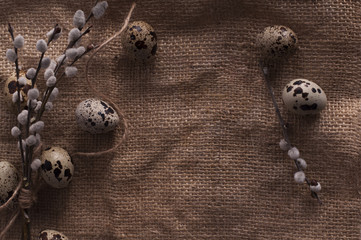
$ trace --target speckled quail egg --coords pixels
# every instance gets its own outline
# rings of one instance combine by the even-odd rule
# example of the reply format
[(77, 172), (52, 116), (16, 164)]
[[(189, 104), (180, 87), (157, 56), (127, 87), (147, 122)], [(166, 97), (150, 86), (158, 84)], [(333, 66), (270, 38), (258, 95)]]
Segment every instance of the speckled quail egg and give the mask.
[(147, 23), (143, 21), (135, 21), (130, 23), (124, 33), (122, 37), (122, 44), (125, 51), (129, 57), (135, 60), (148, 60), (153, 58), (156, 53), (157, 49), (157, 36), (152, 26)]
[[(5, 84), (3, 90), (5, 96), (5, 100), (7, 105), (13, 113), (17, 112), (17, 104), (12, 101), (13, 94), (18, 91), (17, 90), (17, 80), (15, 72), (14, 74), (9, 77), (5, 82)], [(20, 92), (22, 96), (21, 107), (21, 109), (24, 109), (26, 105), (28, 99), (27, 94), (28, 91), (31, 87), (31, 80), (27, 79), (27, 84), (24, 86), (20, 86)], [(25, 77), (26, 74), (25, 71), (20, 71), (19, 76), (20, 77)]]
[(262, 33), (260, 33), (257, 37), (256, 43), (262, 55), (265, 59), (269, 59), (274, 60), (279, 59), (283, 57), (287, 57), (294, 53), (297, 48), (298, 43), (298, 39), (295, 33), (289, 28), (285, 26), (275, 25), (277, 26), (270, 26), (265, 28)]
[(119, 117), (115, 110), (106, 102), (98, 99), (91, 99), (93, 98), (82, 101), (77, 107), (75, 113), (77, 122), (81, 129), (82, 129), (93, 134), (106, 133), (110, 131), (114, 130), (119, 123)]
[(305, 79), (294, 79), (286, 85), (283, 91), (282, 96), (283, 101), (287, 109), (295, 113), (300, 115), (317, 114), (326, 107), (327, 99), (325, 92), (315, 83), (309, 80)]
[(19, 183), (19, 178), (18, 173), (15, 167), (10, 163), (6, 161), (1, 161), (0, 164), (0, 206), (7, 202), (8, 200), (13, 194)]
[(53, 230), (51, 230), (47, 229), (40, 232), (39, 236), (39, 240), (68, 240), (68, 239), (63, 233)]
[(58, 147), (49, 147), (43, 151), (40, 159), (41, 161), (41, 170), (40, 170), (42, 178), (44, 179), (46, 183), (55, 188), (63, 188), (67, 186), (71, 182), (74, 172), (74, 167), (73, 162), (70, 156), (67, 151), (62, 148)]

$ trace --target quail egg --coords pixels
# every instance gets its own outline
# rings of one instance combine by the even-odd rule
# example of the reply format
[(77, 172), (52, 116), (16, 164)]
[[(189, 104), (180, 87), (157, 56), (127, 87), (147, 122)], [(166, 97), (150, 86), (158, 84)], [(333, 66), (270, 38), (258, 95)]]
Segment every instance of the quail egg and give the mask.
[(44, 179), (46, 183), (55, 188), (63, 188), (67, 186), (71, 182), (74, 172), (74, 167), (72, 159), (66, 150), (62, 148), (58, 147), (49, 147), (43, 151), (40, 159), (41, 161), (41, 170), (40, 170), (42, 178)]
[(7, 161), (1, 161), (0, 164), (0, 206), (7, 202), (8, 200), (13, 194), (19, 183), (19, 178), (18, 173), (16, 169), (12, 164)]
[(143, 21), (136, 21), (129, 24), (123, 35), (122, 40), (122, 44), (125, 51), (132, 59), (137, 60), (147, 60), (151, 59), (155, 56), (157, 49), (157, 36), (152, 26), (147, 23)]
[[(14, 74), (9, 77), (5, 82), (5, 84), (3, 90), (5, 96), (5, 100), (8, 107), (15, 113), (17, 112), (17, 103), (12, 102), (13, 94), (18, 91), (17, 90), (17, 80), (15, 72)], [(26, 83), (28, 83), (24, 86), (20, 86), (20, 92), (22, 97), (21, 106), (21, 110), (25, 108), (27, 103), (28, 98), (27, 95), (28, 90), (31, 89), (31, 84), (32, 84), (30, 79), (27, 79)], [(19, 77), (25, 77), (26, 74), (25, 71), (20, 71)]]
[(295, 113), (300, 115), (317, 114), (326, 107), (327, 102), (327, 98), (325, 93), (320, 86), (313, 82), (309, 80), (305, 79), (294, 79), (286, 85), (283, 91), (282, 96), (283, 101), (287, 109)]
[(75, 113), (77, 122), (81, 129), (82, 129), (93, 134), (106, 133), (115, 129), (119, 122), (119, 117), (115, 110), (106, 102), (98, 99), (86, 99), (79, 104), (76, 109)]
[(262, 56), (266, 59), (279, 59), (283, 57), (287, 57), (294, 53), (297, 48), (298, 44), (298, 39), (296, 35), (289, 27), (278, 25), (274, 26), (270, 26), (265, 28), (262, 33), (257, 36), (256, 44), (260, 50)]
[(39, 236), (39, 240), (68, 240), (68, 238), (63, 234), (57, 231), (53, 230), (51, 230), (47, 229), (40, 232)]

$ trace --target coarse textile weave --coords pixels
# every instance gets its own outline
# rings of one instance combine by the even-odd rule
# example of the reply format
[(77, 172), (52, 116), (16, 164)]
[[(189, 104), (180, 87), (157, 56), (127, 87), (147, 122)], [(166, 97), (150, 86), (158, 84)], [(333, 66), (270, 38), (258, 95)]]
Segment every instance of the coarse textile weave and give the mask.
[[(129, 122), (129, 139), (115, 153), (93, 158), (74, 158), (76, 175), (69, 187), (59, 190), (44, 186), (38, 196), (38, 201), (30, 212), (34, 239), (42, 229), (54, 229), (62, 232), (72, 240), (161, 239), (360, 239), (360, 151), (361, 147), (360, 98), (361, 1), (337, 0), (312, 1), (272, 0), (176, 0), (172, 1), (151, 0), (138, 2), (131, 20), (144, 20), (153, 26), (158, 36), (158, 50), (154, 64), (141, 65), (129, 61), (122, 50), (120, 38), (114, 39), (92, 62), (89, 74), (92, 82), (98, 89), (110, 96), (123, 110)], [(40, 54), (35, 49), (36, 42), (57, 23), (63, 28), (63, 35), (50, 49), (48, 54), (55, 59), (67, 45), (67, 34), (72, 27), (72, 15), (80, 8), (88, 15), (94, 1), (77, 1), (45, 0), (35, 1), (0, 1), (1, 44), (0, 77), (3, 83), (14, 70), (14, 65), (5, 60), (5, 52), (11, 45), (6, 23), (11, 22), (17, 34), (25, 36), (25, 48), (19, 51), (20, 63), (25, 69), (36, 66)], [(321, 207), (311, 196), (307, 185), (293, 182), (294, 163), (278, 146), (282, 133), (260, 71), (254, 43), (256, 36), (265, 26), (276, 25), (287, 25), (297, 33), (299, 40), (299, 49), (293, 57), (278, 66), (272, 73), (272, 83), (282, 114), (288, 123), (291, 140), (299, 149), (308, 166), (305, 176), (320, 181), (322, 188), (320, 196), (324, 203)], [(59, 86), (60, 96), (54, 104), (54, 110), (45, 114), (46, 128), (41, 138), (47, 146), (61, 146), (70, 152), (103, 150), (115, 145), (121, 134), (119, 130), (112, 134), (95, 136), (81, 131), (76, 124), (74, 112), (79, 102), (94, 95), (84, 81), (85, 59), (78, 64), (79, 72), (76, 78), (63, 80)], [(319, 116), (299, 117), (287, 112), (282, 105), (281, 92), (286, 83), (295, 78), (306, 78), (319, 84), (327, 94), (329, 104)], [(97, 21), (92, 18), (93, 30), (82, 42), (99, 44), (120, 29), (122, 23), (131, 5), (130, 1), (110, 0), (108, 9), (104, 17)], [(10, 128), (16, 124), (15, 116), (7, 109), (2, 96), (0, 108), (1, 127), (0, 136), (1, 160), (8, 160), (20, 169), (20, 160), (15, 140), (10, 134)], [(19, 239), (21, 224), (20, 218), (7, 236), (9, 240)], [(46, 86), (41, 72), (38, 85), (41, 90)], [(2, 214), (1, 226), (6, 222)]]

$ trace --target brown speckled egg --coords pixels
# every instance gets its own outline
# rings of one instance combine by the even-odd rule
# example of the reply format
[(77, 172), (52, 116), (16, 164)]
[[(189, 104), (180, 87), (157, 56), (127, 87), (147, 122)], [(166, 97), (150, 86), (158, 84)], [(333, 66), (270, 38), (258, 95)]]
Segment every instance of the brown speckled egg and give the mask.
[(282, 94), (282, 98), (285, 105), (287, 109), (295, 113), (300, 115), (317, 114), (324, 109), (327, 103), (327, 98), (325, 92), (315, 83), (306, 79), (295, 79), (288, 83), (285, 87)]
[(296, 35), (289, 27), (283, 26), (275, 25), (277, 26), (270, 26), (265, 28), (262, 33), (258, 34), (256, 43), (262, 55), (266, 59), (279, 59), (283, 57), (287, 57), (294, 53), (297, 48), (298, 43), (298, 39)]
[(0, 164), (0, 206), (7, 202), (8, 200), (13, 194), (16, 188), (19, 183), (19, 178), (18, 173), (15, 167), (10, 163), (6, 161), (1, 161)]
[[(17, 91), (16, 75), (15, 73), (9, 77), (5, 82), (5, 84), (3, 90), (5, 97), (5, 98), (6, 103), (12, 112), (16, 113), (17, 111), (17, 104), (12, 102), (12, 98), (13, 94)], [(23, 98), (23, 100), (21, 103), (21, 110), (22, 108), (23, 110), (26, 105), (28, 99), (27, 94), (28, 91), (31, 87), (31, 80), (27, 79), (27, 85), (23, 86), (20, 86), (20, 91)], [(20, 71), (19, 76), (20, 77), (25, 77), (25, 71)]]
[(39, 236), (39, 240), (68, 240), (68, 239), (63, 233), (53, 230), (48, 229), (40, 232)]
[(87, 99), (83, 101), (78, 105), (75, 113), (77, 122), (81, 129), (90, 133), (95, 134), (106, 133), (115, 129), (119, 123), (119, 117), (115, 110), (106, 102), (98, 99), (94, 99), (90, 98), (92, 99)]
[(129, 57), (135, 60), (147, 60), (151, 59), (155, 56), (157, 49), (157, 36), (152, 26), (147, 23), (143, 21), (136, 21), (129, 24), (123, 35), (122, 40), (122, 44), (125, 51)]
[(71, 158), (67, 151), (62, 148), (58, 147), (49, 147), (43, 151), (40, 159), (42, 164), (41, 167), (41, 175), (45, 182), (51, 186), (55, 188), (63, 188), (67, 186), (71, 182), (74, 171), (74, 166)]

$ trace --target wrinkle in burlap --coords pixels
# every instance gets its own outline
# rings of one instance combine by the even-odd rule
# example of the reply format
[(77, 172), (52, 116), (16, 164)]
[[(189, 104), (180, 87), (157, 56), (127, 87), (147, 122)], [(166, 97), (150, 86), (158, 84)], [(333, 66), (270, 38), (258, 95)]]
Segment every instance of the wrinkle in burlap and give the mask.
[[(230, 0), (224, 1), (188, 0), (164, 1), (138, 1), (132, 20), (147, 20), (157, 31), (159, 47), (155, 63), (147, 66), (139, 66), (128, 61), (121, 50), (119, 38), (111, 43), (93, 61), (90, 73), (93, 84), (113, 98), (123, 110), (129, 121), (130, 136), (127, 142), (113, 154), (95, 158), (74, 158), (76, 173), (71, 185), (67, 189), (58, 190), (47, 187), (41, 190), (38, 201), (30, 213), (33, 220), (32, 229), (35, 238), (39, 231), (48, 228), (63, 232), (71, 239), (344, 239), (360, 239), (360, 99), (360, 55), (361, 1), (298, 1)], [(278, 67), (273, 74), (272, 84), (283, 115), (289, 124), (291, 139), (308, 163), (307, 176), (321, 181), (323, 206), (319, 206), (311, 197), (306, 185), (297, 185), (292, 178), (295, 168), (291, 160), (277, 146), (282, 135), (267, 91), (257, 64), (257, 58), (253, 45), (256, 34), (265, 27), (274, 24), (290, 26), (298, 35), (300, 48), (296, 55)], [(66, 33), (72, 28), (72, 15), (78, 8), (88, 12), (92, 4), (87, 1), (20, 1), (1, 1), (0, 8), (1, 33), (0, 37), (2, 54), (11, 46), (6, 23), (11, 22), (17, 32), (26, 38), (26, 46), (20, 53), (20, 61), (23, 68), (35, 67), (38, 57), (34, 43), (58, 22)], [(108, 136), (95, 136), (82, 132), (75, 123), (74, 110), (79, 102), (94, 95), (85, 85), (83, 60), (76, 78), (68, 79), (59, 85), (61, 97), (56, 101), (54, 111), (45, 116), (46, 130), (42, 136), (45, 144), (62, 146), (70, 152), (101, 150), (113, 145), (120, 136), (120, 131)], [(295, 78), (306, 78), (319, 84), (327, 94), (328, 102), (326, 109), (317, 117), (298, 117), (285, 112), (281, 102), (280, 93), (286, 83)], [(109, 9), (101, 21), (92, 21), (94, 27), (84, 42), (100, 43), (119, 29), (132, 2), (109, 0)], [(9, 133), (15, 122), (15, 118), (2, 103), (0, 109), (1, 122), (0, 141), (1, 160), (8, 160), (20, 167), (16, 143)], [(1, 67), (0, 78), (4, 81), (14, 69), (4, 56), (0, 61)], [(66, 34), (50, 50), (51, 57), (58, 55), (66, 45)], [(19, 239), (20, 220), (8, 235), (8, 239)], [(43, 88), (45, 84), (40, 77), (38, 87)]]

